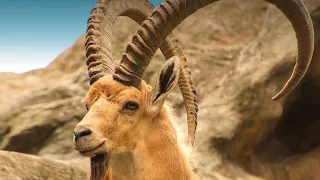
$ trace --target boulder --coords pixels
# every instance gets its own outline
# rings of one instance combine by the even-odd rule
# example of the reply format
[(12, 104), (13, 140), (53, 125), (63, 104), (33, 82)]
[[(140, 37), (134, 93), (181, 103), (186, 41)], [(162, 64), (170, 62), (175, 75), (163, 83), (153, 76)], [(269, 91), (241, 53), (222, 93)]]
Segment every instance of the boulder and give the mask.
[(37, 157), (37, 156), (5, 151), (0, 151), (0, 175), (1, 179), (10, 180), (40, 180), (44, 179), (51, 180), (64, 180), (68, 179), (72, 180), (87, 179), (89, 178), (89, 171), (88, 173), (89, 166), (84, 164), (67, 163), (63, 162), (54, 161), (49, 159)]

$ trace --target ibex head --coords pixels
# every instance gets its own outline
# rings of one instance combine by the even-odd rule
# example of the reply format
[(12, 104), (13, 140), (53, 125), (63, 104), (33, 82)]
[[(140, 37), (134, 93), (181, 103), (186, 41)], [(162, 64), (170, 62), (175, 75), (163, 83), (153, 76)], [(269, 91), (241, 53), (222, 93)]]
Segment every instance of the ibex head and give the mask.
[(133, 150), (139, 140), (146, 136), (151, 122), (159, 113), (170, 90), (177, 84), (180, 71), (180, 59), (175, 56), (168, 60), (160, 71), (157, 82), (154, 88), (148, 85), (143, 80), (140, 84), (138, 89), (132, 86), (126, 86), (114, 80), (110, 74), (102, 77), (92, 85), (87, 95), (86, 101), (89, 111), (83, 119), (77, 126), (75, 130), (75, 149), (79, 151), (81, 155), (93, 157), (98, 154), (109, 153), (118, 153)]
[[(217, 0), (168, 0), (162, 3), (158, 8), (153, 11), (151, 16), (143, 22), (128, 45), (119, 64), (115, 66), (112, 64), (111, 47), (111, 38), (112, 24), (119, 15), (128, 15), (140, 23), (152, 9), (150, 4), (145, 12), (140, 7), (146, 7), (147, 2), (143, 0), (100, 0), (92, 11), (88, 23), (86, 47), (87, 51), (87, 62), (91, 86), (87, 96), (88, 113), (75, 129), (75, 135), (74, 148), (84, 155), (92, 157), (98, 154), (107, 153), (116, 153), (133, 149), (141, 136), (148, 136), (148, 130), (152, 125), (154, 118), (162, 115), (163, 103), (168, 93), (177, 82), (184, 95), (188, 116), (189, 141), (193, 144), (196, 125), (197, 110), (195, 94), (190, 78), (190, 70), (185, 70), (187, 66), (182, 52), (177, 50), (169, 51), (164, 50), (172, 48), (169, 43), (175, 43), (166, 38), (178, 24), (197, 10)], [(301, 0), (265, 0), (275, 5), (285, 14), (292, 24), (298, 41), (298, 49), (297, 64), (291, 77), (283, 89), (274, 99), (278, 99), (284, 96), (294, 89), (306, 72), (310, 63), (313, 51), (313, 31), (312, 22), (305, 6)], [(172, 58), (167, 61), (159, 73), (158, 81), (153, 89), (142, 80), (143, 74), (155, 52), (160, 45), (167, 59)], [(177, 57), (172, 57), (176, 53)]]

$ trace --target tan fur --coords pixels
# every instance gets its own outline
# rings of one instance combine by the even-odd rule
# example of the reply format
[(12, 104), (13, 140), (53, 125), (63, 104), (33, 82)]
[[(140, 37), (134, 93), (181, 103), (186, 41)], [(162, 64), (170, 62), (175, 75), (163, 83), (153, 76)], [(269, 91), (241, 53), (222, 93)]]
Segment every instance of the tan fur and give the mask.
[(190, 147), (187, 140), (187, 136), (185, 136), (181, 128), (176, 121), (174, 121), (173, 115), (175, 115), (174, 109), (171, 107), (169, 103), (165, 103), (164, 105), (164, 109), (166, 109), (168, 115), (168, 119), (169, 119), (176, 133), (178, 142), (179, 148), (186, 160), (190, 163), (192, 162), (192, 158), (191, 157), (195, 152), (195, 147)]
[[(150, 102), (152, 91), (151, 87), (144, 82), (141, 83), (139, 90), (133, 87), (125, 86), (113, 80), (111, 76), (108, 75), (101, 78), (93, 84), (88, 93), (86, 99), (87, 105), (90, 109), (87, 114), (74, 130), (78, 131), (84, 128), (90, 128), (93, 132), (91, 135), (84, 138), (80, 142), (74, 143), (74, 147), (84, 156), (92, 157), (107, 152), (113, 154), (119, 153), (127, 151), (131, 151), (133, 156), (135, 166), (136, 180), (145, 179), (170, 179), (174, 180), (179, 179), (199, 179), (194, 173), (188, 161), (188, 156), (182, 151), (177, 138), (177, 133), (172, 123), (166, 106), (162, 106), (160, 112), (155, 109)], [(135, 112), (124, 112), (121, 107), (129, 100), (139, 103), (139, 109)], [(88, 151), (82, 153), (81, 151)]]

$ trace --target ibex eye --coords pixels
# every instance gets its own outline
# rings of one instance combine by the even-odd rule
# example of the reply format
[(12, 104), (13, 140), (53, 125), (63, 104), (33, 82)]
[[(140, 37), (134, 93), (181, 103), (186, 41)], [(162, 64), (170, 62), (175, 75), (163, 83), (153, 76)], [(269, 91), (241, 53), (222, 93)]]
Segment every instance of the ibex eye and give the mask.
[(86, 109), (89, 110), (88, 105), (86, 105)]
[(139, 107), (138, 103), (131, 101), (130, 101), (125, 104), (124, 109), (134, 111), (138, 109)]

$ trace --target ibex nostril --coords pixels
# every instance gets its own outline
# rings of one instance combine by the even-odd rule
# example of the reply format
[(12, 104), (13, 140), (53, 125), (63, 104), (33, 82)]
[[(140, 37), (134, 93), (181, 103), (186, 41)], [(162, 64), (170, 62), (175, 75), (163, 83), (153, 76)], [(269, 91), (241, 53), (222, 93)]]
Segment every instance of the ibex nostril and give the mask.
[(75, 140), (77, 140), (82, 137), (90, 135), (92, 132), (90, 129), (85, 129), (75, 132), (74, 133)]

